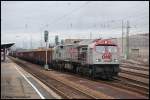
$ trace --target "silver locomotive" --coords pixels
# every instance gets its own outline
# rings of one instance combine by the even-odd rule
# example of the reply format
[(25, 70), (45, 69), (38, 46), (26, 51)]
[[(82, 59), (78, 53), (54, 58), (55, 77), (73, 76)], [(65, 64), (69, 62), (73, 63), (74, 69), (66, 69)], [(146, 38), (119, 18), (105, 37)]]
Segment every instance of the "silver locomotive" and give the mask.
[(71, 71), (75, 73), (79, 73), (85, 75), (87, 75), (92, 78), (99, 77), (105, 79), (112, 79), (115, 75), (116, 77), (119, 71), (120, 71), (119, 66), (119, 57), (118, 48), (116, 44), (111, 41), (113, 40), (107, 39), (97, 39), (95, 40), (84, 40), (80, 42), (75, 44), (65, 45), (61, 45), (54, 47), (53, 51), (53, 67), (59, 70), (67, 70)]

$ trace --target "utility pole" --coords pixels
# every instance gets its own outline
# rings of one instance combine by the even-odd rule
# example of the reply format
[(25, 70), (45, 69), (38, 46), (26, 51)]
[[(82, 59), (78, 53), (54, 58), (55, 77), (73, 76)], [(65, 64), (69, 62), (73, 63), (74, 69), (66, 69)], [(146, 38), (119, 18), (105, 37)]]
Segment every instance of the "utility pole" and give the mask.
[(128, 20), (127, 23), (127, 28), (126, 41), (126, 57), (128, 60), (129, 56), (129, 33), (130, 25)]
[(61, 42), (62, 46), (64, 44), (64, 40), (62, 38)]
[(42, 47), (42, 33), (41, 35), (41, 49)]
[(48, 69), (47, 58), (47, 48), (48, 36), (48, 31), (46, 29), (44, 32), (44, 37), (46, 44), (46, 63), (44, 67), (44, 68), (48, 70), (49, 68)]
[[(41, 31), (41, 47), (42, 49), (42, 35), (43, 35)], [(40, 29), (41, 30), (42, 30), (42, 25)]]
[(123, 19), (122, 21), (122, 56), (123, 54), (123, 48), (124, 50), (123, 45), (123, 36), (124, 32), (123, 27), (124, 29), (123, 23)]
[(25, 44), (23, 39), (22, 42), (22, 48), (25, 49)]
[[(28, 28), (27, 30), (28, 26), (27, 23), (26, 25), (25, 23), (25, 33), (28, 32)], [(23, 46), (24, 44), (24, 39), (23, 41)], [(25, 48), (26, 49), (27, 49), (26, 45)]]
[(90, 31), (90, 39), (92, 39), (92, 33)]
[(59, 45), (59, 38), (57, 34), (55, 37), (55, 45)]
[(32, 35), (29, 36), (31, 36), (30, 40), (31, 38), (30, 42), (31, 50), (32, 48)]

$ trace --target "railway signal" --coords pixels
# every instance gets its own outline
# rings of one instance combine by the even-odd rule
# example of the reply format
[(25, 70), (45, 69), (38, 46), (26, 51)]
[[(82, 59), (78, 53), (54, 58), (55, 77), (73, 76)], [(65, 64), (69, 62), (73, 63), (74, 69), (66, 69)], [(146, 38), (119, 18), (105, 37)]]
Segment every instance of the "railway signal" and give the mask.
[(47, 58), (47, 48), (48, 36), (48, 31), (46, 29), (44, 32), (44, 39), (46, 43), (46, 64), (44, 66), (45, 69), (48, 69)]

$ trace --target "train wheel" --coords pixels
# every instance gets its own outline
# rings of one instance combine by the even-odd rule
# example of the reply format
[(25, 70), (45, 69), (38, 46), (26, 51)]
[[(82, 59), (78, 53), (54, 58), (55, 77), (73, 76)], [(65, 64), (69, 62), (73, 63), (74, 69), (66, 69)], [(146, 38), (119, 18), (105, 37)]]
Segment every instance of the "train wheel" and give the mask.
[(90, 67), (91, 71), (91, 79), (94, 80), (96, 71), (95, 70), (95, 66), (92, 66)]
[(78, 67), (78, 71), (79, 75), (82, 75), (81, 67)]
[(65, 66), (64, 62), (62, 62), (61, 66), (61, 70), (63, 73), (64, 69), (64, 65)]
[(91, 77), (92, 75), (92, 69), (89, 68), (88, 75), (88, 77)]
[(79, 67), (77, 67), (76, 70), (77, 73), (80, 74)]
[(77, 68), (76, 64), (73, 64), (73, 73), (76, 73), (76, 68)]

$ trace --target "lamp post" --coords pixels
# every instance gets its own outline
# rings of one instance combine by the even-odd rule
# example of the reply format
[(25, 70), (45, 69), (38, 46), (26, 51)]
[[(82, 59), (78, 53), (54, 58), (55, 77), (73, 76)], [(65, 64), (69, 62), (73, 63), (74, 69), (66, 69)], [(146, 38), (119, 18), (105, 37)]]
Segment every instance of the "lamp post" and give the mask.
[(44, 68), (48, 70), (47, 57), (47, 48), (48, 36), (48, 31), (46, 29), (44, 32), (44, 37), (46, 44), (46, 65), (45, 63)]

